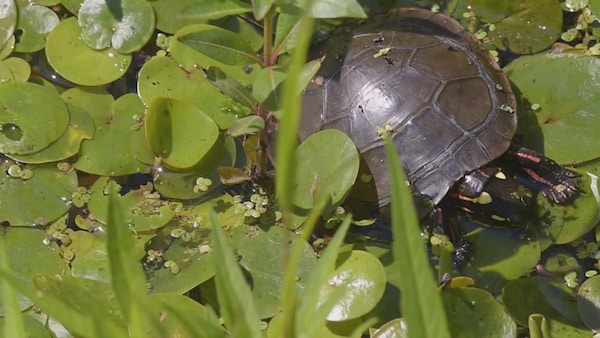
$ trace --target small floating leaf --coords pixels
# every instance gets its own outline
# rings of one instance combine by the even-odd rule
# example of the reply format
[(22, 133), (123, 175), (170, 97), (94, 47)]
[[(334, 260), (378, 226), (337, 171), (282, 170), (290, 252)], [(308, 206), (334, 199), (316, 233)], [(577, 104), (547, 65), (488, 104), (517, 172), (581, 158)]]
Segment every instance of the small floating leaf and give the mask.
[(219, 131), (217, 126), (211, 118), (192, 104), (187, 102), (173, 99), (159, 98), (154, 100), (148, 109), (145, 126), (149, 144), (155, 156), (160, 157), (169, 166), (176, 168), (188, 168), (201, 161), (203, 157), (207, 154), (218, 138)]
[(112, 47), (119, 52), (126, 54), (139, 50), (147, 43), (154, 31), (154, 26), (155, 20), (154, 11), (150, 4), (145, 0), (126, 0), (116, 1), (94, 0), (85, 0), (81, 6), (78, 14), (79, 24), (82, 29), (81, 36), (86, 45), (94, 49), (101, 49)]
[(125, 74), (131, 62), (131, 56), (118, 53), (115, 49), (111, 48), (100, 50), (95, 50), (84, 44), (80, 37), (81, 31), (78, 25), (76, 18), (72, 17), (61, 22), (48, 36), (46, 46), (46, 52), (49, 63), (56, 72), (66, 79), (74, 83), (87, 86), (94, 86), (106, 84), (116, 80)]
[(69, 120), (69, 113), (65, 104), (57, 94), (41, 86), (25, 82), (13, 82), (0, 85), (0, 127), (0, 152), (10, 154), (32, 154), (45, 148), (60, 137), (66, 131)]

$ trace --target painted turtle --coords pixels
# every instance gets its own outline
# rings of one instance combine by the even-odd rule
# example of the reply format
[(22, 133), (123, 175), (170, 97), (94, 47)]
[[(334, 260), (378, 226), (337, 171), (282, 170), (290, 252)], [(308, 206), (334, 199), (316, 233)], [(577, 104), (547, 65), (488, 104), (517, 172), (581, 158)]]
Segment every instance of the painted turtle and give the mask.
[(377, 132), (382, 128), (389, 129), (411, 184), (416, 191), (438, 205), (454, 185), (456, 197), (466, 203), (489, 204), (488, 199), (479, 198), (493, 180), (502, 179), (500, 169), (487, 167), (492, 161), (512, 168), (511, 177), (519, 177), (518, 184), (513, 179), (513, 187), (496, 183), (495, 190), (511, 201), (501, 206), (508, 214), (503, 220), (518, 222), (522, 214), (514, 210), (517, 204), (533, 204), (530, 193), (513, 193), (521, 188), (540, 191), (555, 203), (565, 203), (577, 192), (576, 174), (535, 152), (513, 145), (512, 140), (517, 128), (516, 101), (508, 79), (488, 52), (471, 33), (450, 17), (426, 10), (403, 8), (380, 14), (354, 25), (342, 28), (318, 48), (323, 61), (321, 70), (307, 89), (303, 99), (304, 104), (300, 135), (303, 140), (316, 131), (332, 128), (338, 129), (348, 134), (356, 144), (374, 177), (380, 207), (390, 202), (390, 185), (383, 139)]

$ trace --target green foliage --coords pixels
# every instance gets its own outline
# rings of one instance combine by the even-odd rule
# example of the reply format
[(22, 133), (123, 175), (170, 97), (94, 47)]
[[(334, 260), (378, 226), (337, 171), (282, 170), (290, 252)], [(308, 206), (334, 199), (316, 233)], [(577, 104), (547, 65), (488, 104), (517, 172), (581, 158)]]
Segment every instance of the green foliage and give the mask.
[(391, 173), (392, 199), (391, 209), (392, 213), (392, 229), (397, 239), (392, 246), (392, 251), (400, 269), (399, 280), (400, 289), (402, 293), (401, 310), (406, 320), (406, 325), (411, 335), (423, 337), (450, 337), (446, 316), (428, 264), (428, 260), (418, 226), (419, 221), (412, 202), (411, 192), (406, 183), (405, 175), (391, 138), (386, 137), (386, 151)]
[[(519, 112), (525, 144), (544, 151), (562, 164), (581, 165), (583, 193), (571, 206), (557, 206), (539, 198), (541, 229), (497, 229), (464, 222), (475, 251), (474, 258), (463, 271), (469, 277), (453, 278), (451, 241), (421, 230), (396, 152), (387, 149), (393, 181), (392, 228), (394, 238), (360, 235), (350, 226), (362, 223), (361, 231), (378, 230), (370, 216), (353, 220), (351, 199), (358, 185), (369, 185), (356, 147), (344, 133), (327, 129), (298, 144), (303, 89), (314, 79), (323, 60), (306, 60), (312, 39), (348, 18), (366, 18), (365, 9), (386, 9), (392, 4), (409, 5), (410, 1), (311, 0), (299, 1), (252, 0), (62, 0), (8, 0), (3, 4), (0, 35), (0, 322), (4, 337), (53, 336), (62, 330), (76, 337), (308, 337), (413, 336), (417, 337), (476, 336), (516, 336), (518, 327), (529, 328), (531, 336), (589, 335), (598, 328), (598, 278), (583, 279), (583, 262), (600, 257), (597, 241), (584, 236), (598, 224), (597, 182), (599, 149), (593, 139), (599, 118), (595, 110), (597, 60), (592, 49), (569, 54), (522, 57), (506, 67), (507, 74), (533, 106)], [(539, 8), (527, 0), (514, 6), (492, 1), (471, 1), (475, 11), (463, 16), (461, 1), (446, 9), (472, 28), (485, 21), (480, 33), (486, 46), (520, 52), (541, 51), (553, 43), (562, 24), (559, 3), (549, 1)], [(591, 46), (595, 20), (593, 4), (570, 10), (582, 12), (570, 37)], [(527, 276), (537, 265), (566, 280)], [(570, 252), (553, 252), (557, 244), (572, 244), (579, 260)], [(556, 68), (566, 76), (555, 82)]]

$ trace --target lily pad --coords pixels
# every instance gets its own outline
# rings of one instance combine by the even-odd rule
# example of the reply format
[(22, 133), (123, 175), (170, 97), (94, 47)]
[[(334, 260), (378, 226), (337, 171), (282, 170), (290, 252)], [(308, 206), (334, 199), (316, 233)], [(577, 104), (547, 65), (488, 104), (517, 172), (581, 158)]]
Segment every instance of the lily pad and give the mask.
[[(214, 191), (222, 187), (218, 173), (216, 169), (222, 166), (230, 166), (234, 164), (236, 160), (236, 146), (233, 138), (226, 137), (220, 135), (215, 144), (199, 163), (190, 168), (182, 170), (174, 170), (164, 167), (159, 167), (154, 170), (154, 185), (157, 191), (166, 197), (186, 200), (198, 198), (209, 195)], [(209, 186), (207, 191), (195, 190), (196, 180), (200, 177), (210, 179), (213, 184)]]
[(71, 263), (71, 275), (74, 277), (83, 278), (100, 282), (109, 283), (111, 282), (110, 266), (107, 254), (105, 233), (102, 232), (92, 233), (85, 231), (77, 231), (70, 234), (69, 236), (72, 241), (68, 248), (73, 252), (75, 258)]
[[(473, 247), (472, 261), (465, 269), (465, 275), (474, 278), (477, 285), (493, 292), (498, 292), (506, 282), (520, 277), (530, 272), (540, 260), (541, 252), (540, 242), (534, 238), (532, 234), (525, 233), (521, 230), (514, 230), (499, 228), (483, 227), (477, 223), (469, 225), (477, 228), (464, 237)], [(468, 221), (463, 220), (463, 224)]]
[[(180, 222), (175, 224), (176, 228), (170, 226), (160, 233), (156, 239), (150, 244), (150, 248), (163, 251), (164, 261), (170, 260), (177, 264), (179, 270), (176, 274), (164, 267), (157, 269), (150, 269), (148, 280), (152, 288), (152, 293), (176, 292), (182, 294), (207, 281), (215, 275), (212, 253), (212, 236), (209, 230), (209, 221), (212, 211), (216, 212), (220, 223), (229, 228), (240, 226), (244, 223), (244, 216), (233, 212), (233, 200), (231, 195), (225, 194), (216, 198), (206, 201), (183, 213), (179, 218)], [(174, 239), (171, 235), (173, 229), (185, 230), (190, 236), (190, 240), (186, 241), (181, 237)], [(167, 232), (167, 238), (163, 238)]]
[[(240, 264), (245, 268), (252, 277), (253, 281), (252, 295), (260, 318), (270, 318), (279, 312), (281, 300), (283, 274), (285, 270), (285, 262), (286, 252), (297, 245), (302, 245), (303, 249), (297, 272), (300, 289), (307, 278), (307, 275), (317, 261), (316, 256), (311, 246), (299, 236), (279, 227), (270, 227), (266, 232), (257, 227), (240, 226), (233, 229), (231, 242), (241, 256)], [(358, 282), (358, 278), (353, 279), (353, 275), (350, 279)], [(348, 272), (347, 268), (340, 273)], [(352, 298), (348, 294), (348, 299)]]
[(137, 160), (133, 152), (131, 145), (134, 134), (145, 132), (139, 126), (139, 119), (144, 117), (145, 107), (136, 94), (125, 94), (112, 103), (112, 97), (103, 91), (88, 91), (80, 89), (73, 89), (68, 91), (67, 95), (63, 94), (66, 100), (74, 105), (87, 109), (93, 120), (96, 127), (96, 131), (93, 140), (86, 140), (82, 143), (79, 158), (74, 164), (75, 168), (84, 172), (101, 175), (114, 176), (141, 173), (149, 171), (149, 166)]
[[(167, 201), (161, 200), (156, 196), (151, 195), (152, 186), (150, 184), (143, 186), (136, 190), (131, 190), (127, 194), (118, 197), (116, 205), (121, 209), (120, 214), (125, 215), (126, 219), (124, 221), (128, 223), (131, 228), (137, 232), (142, 232), (157, 229), (164, 226), (175, 216), (175, 212), (170, 208)], [(121, 187), (115, 181), (109, 181), (108, 177), (103, 177), (95, 182), (91, 189), (92, 191), (90, 200), (88, 204), (90, 211), (98, 221), (107, 224), (107, 220), (109, 201), (108, 191), (113, 190), (120, 191)]]
[(154, 10), (147, 0), (126, 0), (116, 1), (94, 0), (85, 0), (81, 6), (78, 15), (79, 24), (82, 29), (81, 36), (84, 42), (90, 47), (97, 50), (112, 47), (120, 53), (127, 54), (139, 50), (147, 43), (154, 32), (155, 17)]
[(14, 50), (15, 42), (16, 44), (16, 39), (14, 35), (12, 35), (8, 40), (6, 44), (0, 49), (0, 59), (4, 59), (8, 57)]
[(47, 36), (59, 23), (59, 19), (56, 13), (49, 8), (24, 1), (16, 1), (18, 8), (18, 13), (17, 30), (22, 32), (15, 47), (15, 51), (23, 53), (30, 53), (38, 51), (44, 48)]
[(49, 63), (61, 76), (70, 81), (77, 84), (87, 86), (94, 86), (103, 85), (115, 81), (124, 75), (128, 68), (131, 62), (131, 55), (125, 55), (118, 52), (112, 48), (108, 48), (101, 50), (95, 50), (84, 44), (80, 37), (81, 30), (75, 17), (71, 17), (61, 22), (48, 36), (46, 46), (46, 52)]
[(576, 299), (573, 293), (563, 282), (547, 278), (539, 277), (526, 278), (519, 279), (509, 282), (505, 287), (502, 293), (502, 300), (511, 316), (519, 325), (527, 327), (528, 323), (528, 319), (531, 314), (543, 314), (548, 322), (551, 329), (550, 336), (570, 336), (566, 333), (570, 331), (576, 332), (587, 331), (581, 322), (579, 311), (578, 311)]
[(486, 291), (481, 289), (466, 287), (454, 288), (450, 287), (443, 290), (442, 295), (444, 306), (448, 317), (453, 319), (448, 321), (450, 331), (452, 336), (471, 337), (517, 337), (517, 325), (508, 314), (502, 304), (495, 299), (493, 295)]
[(499, 1), (479, 0), (471, 0), (469, 4), (474, 12), (485, 22), (495, 24), (495, 29), (490, 32), (490, 36), (492, 37), (497, 48), (510, 51), (517, 54), (529, 54), (541, 51), (548, 48), (555, 42), (562, 31), (562, 12), (559, 2), (552, 0)]
[(567, 205), (555, 205), (544, 198), (538, 198), (538, 203), (540, 211), (540, 218), (549, 225), (543, 231), (550, 236), (554, 243), (559, 244), (567, 244), (580, 238), (596, 226), (599, 220), (600, 214), (599, 202), (592, 192), (597, 186), (598, 182), (591, 179), (589, 175), (578, 171), (582, 176), (580, 180), (580, 185), (582, 192), (573, 202)]
[(0, 12), (0, 48), (4, 48), (4, 47), (9, 41), (13, 35), (17, 21), (17, 7), (14, 1), (10, 0), (12, 1), (7, 1), (3, 4), (3, 8)]
[(14, 80), (20, 82), (24, 82), (28, 80), (31, 74), (31, 68), (28, 62), (21, 58), (15, 57), (11, 57), (3, 61), (4, 65), (9, 69), (13, 76)]
[[(55, 164), (46, 164), (34, 166), (27, 165), (22, 167), (9, 161), (3, 161), (0, 165), (0, 198), (0, 223), (5, 221), (14, 226), (33, 226), (39, 224), (45, 224), (56, 219), (64, 214), (69, 210), (71, 197), (77, 186), (77, 175), (74, 171), (67, 173), (58, 170)], [(28, 169), (33, 176), (27, 179), (20, 177), (12, 177), (7, 173), (12, 167), (24, 174)]]
[(103, 318), (104, 325), (117, 323), (122, 326), (125, 326), (124, 319), (121, 315), (119, 304), (110, 285), (110, 284), (82, 278), (68, 277), (59, 278), (51, 274), (42, 272), (33, 277), (33, 285), (46, 297), (51, 297), (61, 300), (69, 300), (62, 305), (79, 312), (89, 314), (95, 318)]
[(191, 103), (174, 99), (156, 98), (148, 109), (145, 125), (147, 138), (151, 149), (156, 157), (160, 157), (165, 164), (173, 168), (178, 168), (182, 169), (192, 167), (203, 159), (215, 143), (219, 135), (218, 127), (211, 118)]
[(359, 157), (357, 148), (348, 136), (341, 131), (330, 129), (313, 134), (308, 138), (297, 148), (296, 179), (296, 190), (294, 194), (294, 204), (302, 209), (309, 210), (313, 208), (319, 199), (328, 198), (332, 208), (342, 202), (352, 187), (357, 177), (359, 165)]
[[(5, 227), (2, 234), (4, 243), (13, 275), (24, 283), (31, 283), (31, 279), (34, 274), (41, 273), (62, 276), (68, 268), (64, 260), (60, 256), (57, 244), (44, 245), (43, 241), (46, 236), (45, 232), (38, 229), (28, 228)], [(24, 310), (31, 306), (31, 302), (23, 296), (20, 300), (21, 309)], [(0, 316), (5, 316), (4, 307), (0, 299)], [(1, 289), (3, 284), (0, 284)]]
[[(93, 233), (86, 231), (75, 231), (68, 234), (71, 242), (68, 248), (74, 255), (74, 259), (71, 262), (71, 275), (74, 277), (83, 278), (100, 282), (111, 283), (111, 274), (108, 254), (106, 233), (101, 231)], [(140, 260), (145, 254), (144, 246), (154, 235), (141, 235), (139, 234), (135, 236), (137, 253)]]
[(15, 80), (14, 75), (12, 72), (4, 62), (0, 62), (0, 84), (9, 82), (13, 82)]
[(600, 331), (600, 276), (595, 276), (590, 278), (583, 283), (579, 289), (577, 297), (577, 304), (583, 321), (587, 327), (595, 331)]
[(174, 292), (182, 294), (201, 284), (210, 278), (215, 274), (211, 253), (200, 253), (198, 248), (192, 248), (190, 243), (185, 243), (180, 240), (174, 240), (164, 254), (165, 261), (171, 261), (178, 265), (178, 272), (174, 273), (165, 267), (155, 270), (149, 270), (148, 282), (151, 286), (151, 291), (155, 293)]
[(386, 274), (383, 266), (378, 258), (365, 251), (354, 250), (340, 253), (335, 269), (329, 277), (326, 285), (321, 288), (320, 295), (321, 304), (327, 301), (333, 296), (339, 297), (327, 317), (327, 321), (339, 322), (358, 318), (368, 313), (377, 305), (384, 293), (386, 286)]
[(23, 82), (12, 82), (0, 85), (0, 104), (4, 107), (0, 112), (0, 152), (10, 154), (32, 154), (45, 148), (55, 141), (66, 131), (69, 120), (69, 113), (65, 104), (58, 95), (43, 87), (35, 84)]
[(216, 122), (220, 129), (228, 129), (236, 118), (235, 110), (232, 112), (228, 111), (231, 99), (225, 96), (206, 79), (202, 71), (198, 69), (194, 69), (187, 71), (181, 67), (177, 62), (170, 58), (157, 56), (146, 62), (140, 71), (138, 83), (138, 90), (139, 94), (146, 106), (150, 106), (156, 98), (163, 97), (190, 102), (209, 116)]
[(196, 329), (203, 334), (203, 337), (224, 337), (226, 333), (217, 316), (211, 310), (194, 300), (184, 295), (171, 293), (149, 295), (149, 300), (151, 303), (150, 308), (156, 315), (155, 320), (160, 322), (161, 329), (163, 329), (166, 337), (198, 337), (198, 335), (188, 331), (191, 327)]
[(91, 117), (88, 112), (81, 108), (67, 103), (69, 114), (69, 126), (67, 130), (59, 139), (40, 151), (32, 154), (24, 155), (6, 155), (11, 158), (24, 163), (43, 163), (54, 162), (69, 158), (77, 154), (80, 148), (80, 144), (84, 140), (93, 138), (95, 126)]
[[(535, 111), (521, 104), (519, 112), (519, 130), (522, 135), (524, 145), (542, 152), (547, 156), (562, 164), (576, 164), (586, 162), (600, 157), (600, 134), (596, 132), (600, 129), (600, 113), (597, 108), (600, 104), (600, 98), (597, 94), (597, 80), (594, 74), (600, 72), (600, 60), (594, 57), (569, 54), (540, 54), (518, 58), (506, 67), (505, 71), (515, 85), (529, 103), (540, 105)], [(557, 72), (561, 73), (559, 82), (556, 77)]]

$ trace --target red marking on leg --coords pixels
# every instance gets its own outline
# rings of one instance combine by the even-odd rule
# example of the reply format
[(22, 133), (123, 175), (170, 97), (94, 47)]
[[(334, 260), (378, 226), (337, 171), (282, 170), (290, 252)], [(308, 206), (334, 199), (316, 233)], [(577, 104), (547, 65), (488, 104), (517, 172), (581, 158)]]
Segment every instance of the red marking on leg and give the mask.
[(472, 202), (473, 200), (472, 198), (462, 195), (458, 193), (450, 193), (450, 196), (455, 199), (458, 200)]
[(548, 186), (553, 187), (554, 185), (549, 181), (543, 177), (539, 175), (534, 171), (531, 169), (527, 168), (523, 168), (524, 171), (535, 181)]
[(521, 152), (517, 152), (517, 156), (519, 157), (535, 163), (540, 163), (542, 159), (540, 157), (525, 153)]

